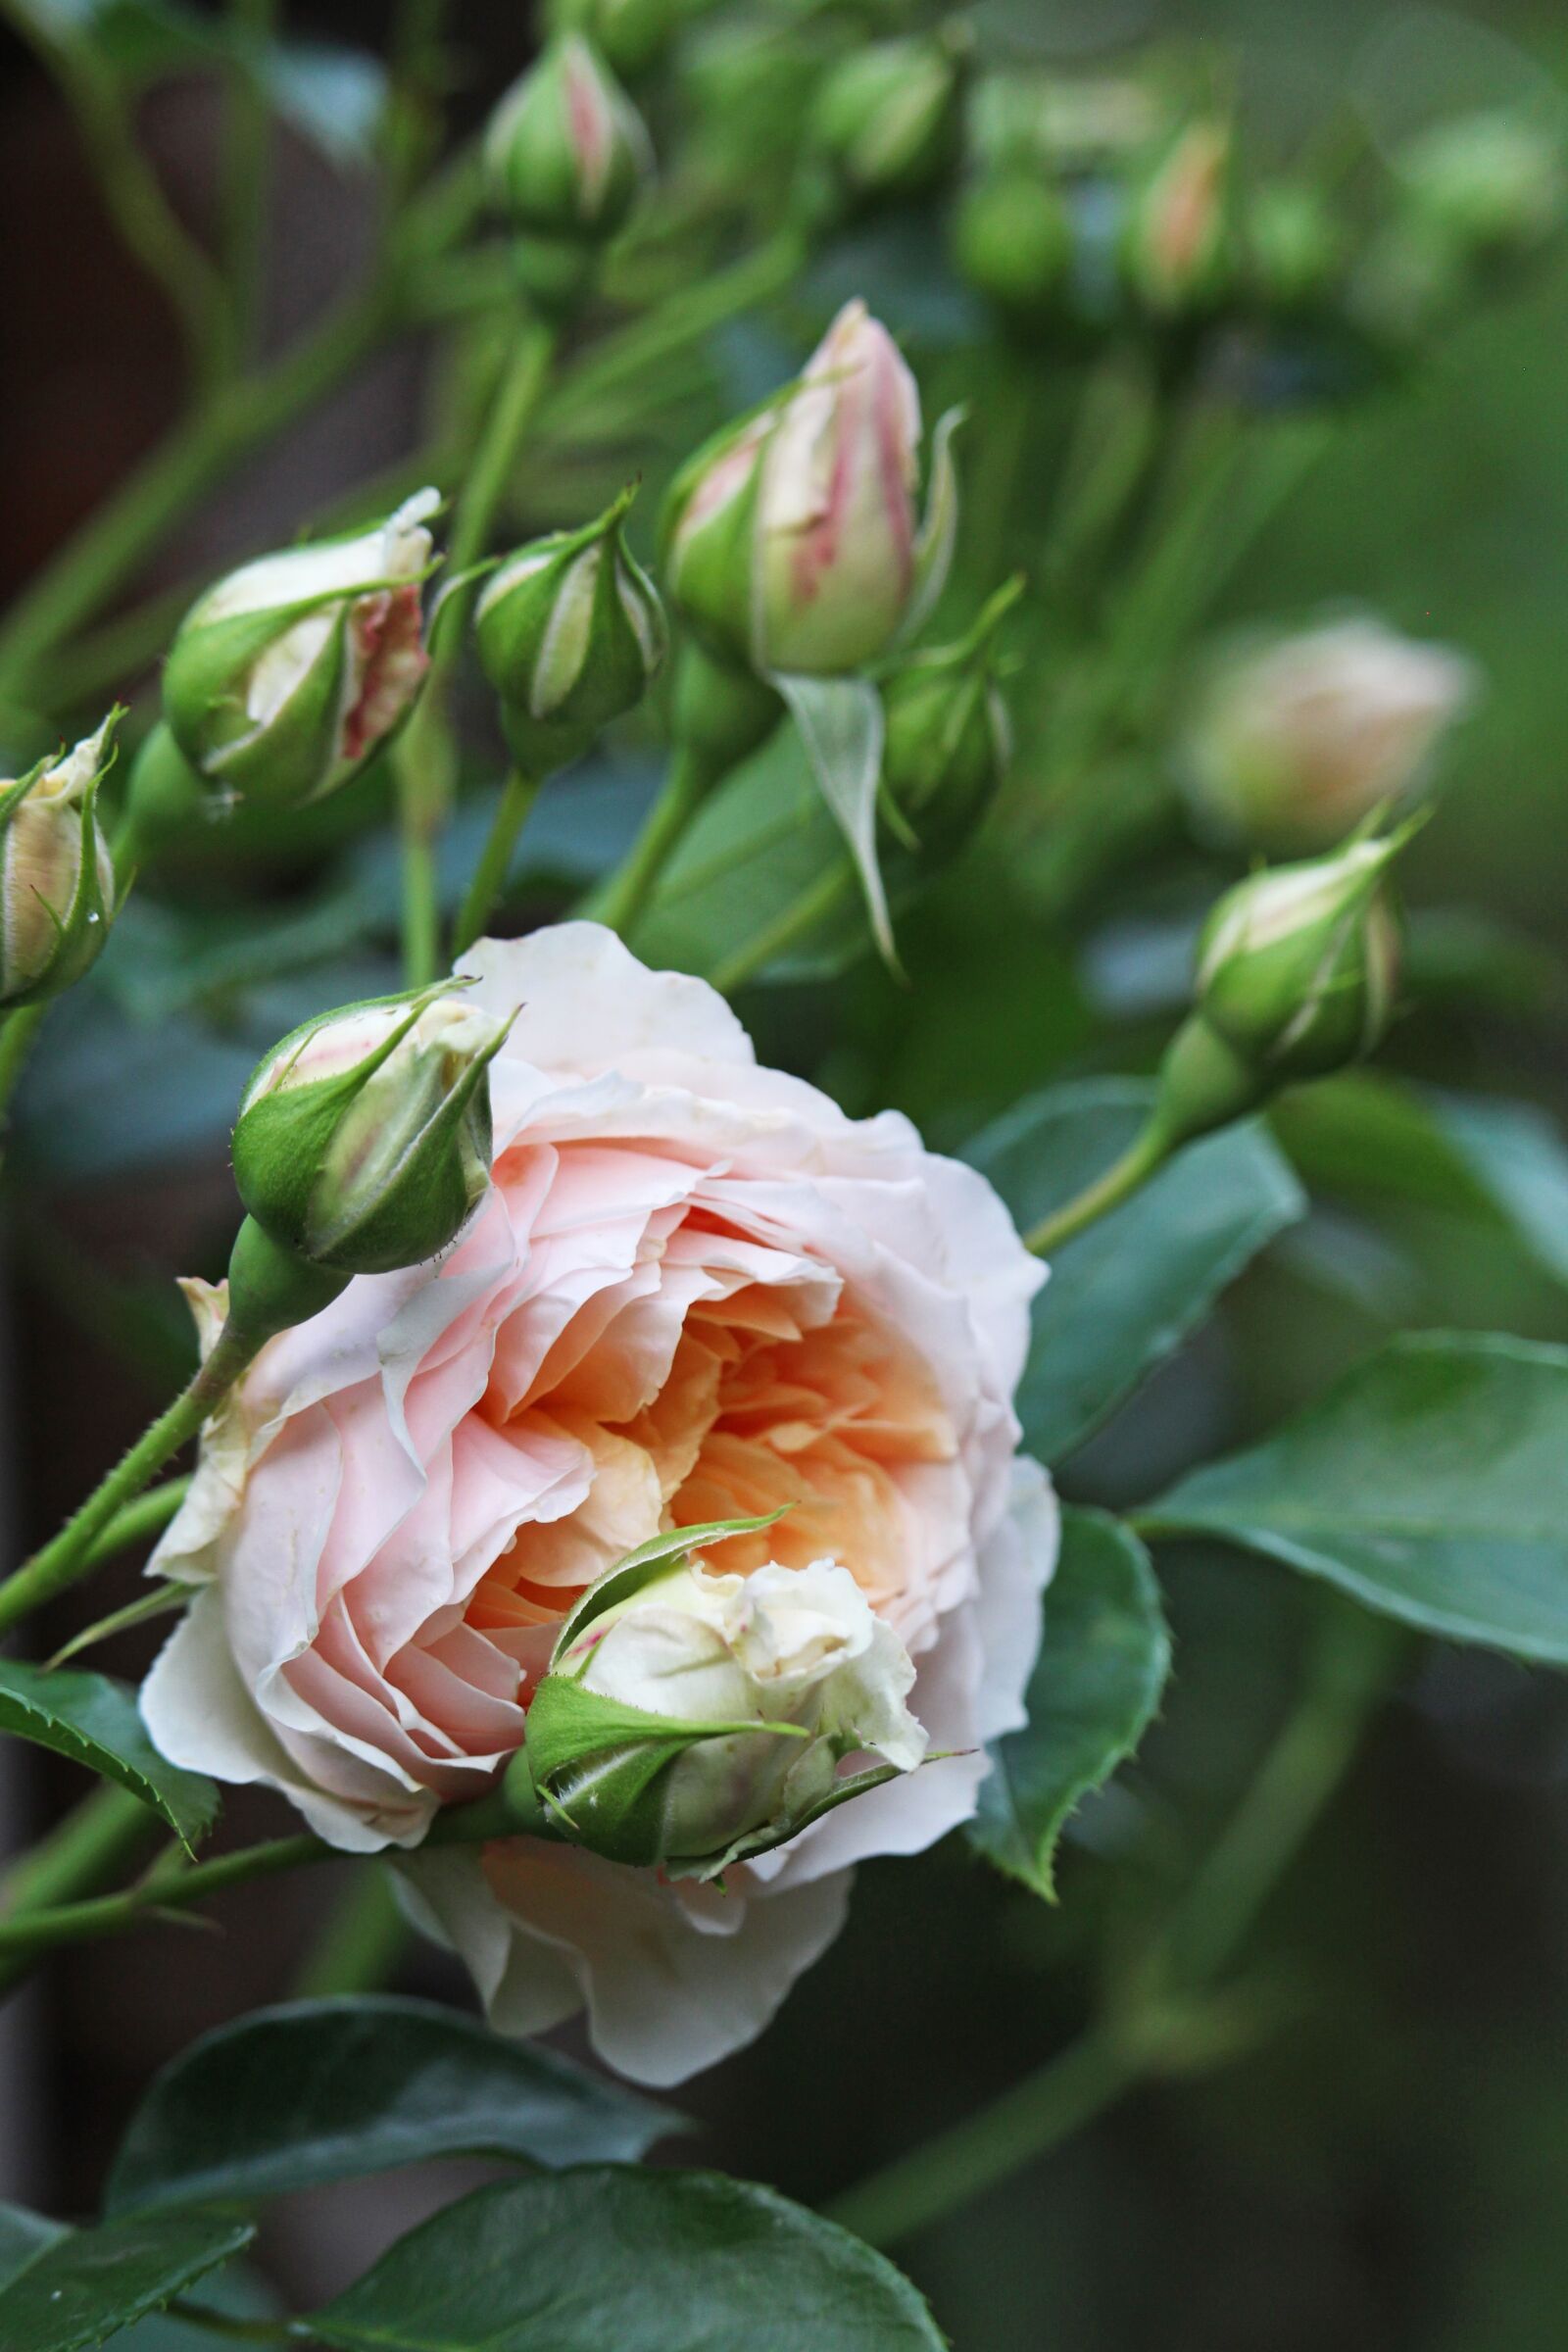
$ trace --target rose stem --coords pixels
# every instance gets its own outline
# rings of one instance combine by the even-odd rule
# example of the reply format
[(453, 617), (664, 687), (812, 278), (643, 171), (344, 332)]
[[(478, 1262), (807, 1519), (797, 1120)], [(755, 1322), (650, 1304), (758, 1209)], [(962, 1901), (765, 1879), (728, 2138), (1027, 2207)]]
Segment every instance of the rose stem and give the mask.
[[(1160, 1936), (1141, 1979), (1149, 1988), (1143, 2009), (1097, 2023), (1056, 2057), (965, 2121), (863, 2180), (827, 2206), (828, 2217), (875, 2245), (890, 2244), (960, 2208), (1022, 2167), (1057, 2146), (1136, 2084), (1182, 2061), (1187, 2029), (1198, 2026), (1200, 2050), (1212, 2014), (1200, 2015), (1195, 2000), (1234, 1953), (1333, 1796), (1355, 1754), (1365, 1723), (1387, 1686), (1398, 1649), (1398, 1630), (1358, 1611), (1337, 1606), (1325, 1613), (1308, 1663), (1302, 1691), (1242, 1801)], [(1218, 2051), (1236, 2048), (1221, 2035)]]
[(665, 780), (630, 852), (588, 907), (593, 917), (624, 937), (634, 928), (665, 867), (697, 810), (717, 780), (707, 763), (688, 748), (676, 747)]
[(445, 818), (449, 790), (448, 761), (441, 754), (445, 682), (460, 652), (478, 582), (463, 577), (482, 557), (549, 376), (559, 339), (554, 326), (536, 318), (523, 324), (503, 371), (454, 513), (447, 562), (456, 584), (447, 594), (433, 627), (430, 665), (420, 697), (395, 751), (404, 866), (403, 929), (405, 975), (410, 987), (425, 986), (437, 976), (440, 958), (436, 844)]
[(1152, 1119), (1124, 1153), (1108, 1169), (1064, 1205), (1042, 1218), (1024, 1236), (1025, 1246), (1032, 1253), (1045, 1255), (1119, 1205), (1151, 1179), (1169, 1155), (1173, 1145), (1162, 1126)]
[(848, 863), (831, 866), (794, 899), (770, 924), (762, 927), (716, 963), (709, 975), (711, 985), (722, 994), (731, 995), (804, 939), (808, 938), (856, 891), (856, 877)]
[(458, 916), (453, 945), (454, 956), (460, 956), (481, 936), (505, 891), (516, 843), (538, 795), (542, 778), (527, 776), (514, 766), (510, 770), (493, 822)]

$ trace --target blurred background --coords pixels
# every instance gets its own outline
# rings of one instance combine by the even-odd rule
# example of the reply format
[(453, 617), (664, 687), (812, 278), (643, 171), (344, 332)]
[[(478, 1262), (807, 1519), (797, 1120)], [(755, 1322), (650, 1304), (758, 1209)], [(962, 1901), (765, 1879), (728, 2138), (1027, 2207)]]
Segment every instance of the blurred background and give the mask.
[[(1142, 2091), (1061, 2152), (899, 2251), (960, 2352), (1537, 2352), (1563, 2339), (1568, 2278), (1568, 1695), (1560, 1679), (1454, 1649), (1419, 1654), (1256, 1940), (1261, 2028), (1230, 2063)], [(1418, 368), (1330, 409), (1310, 452), (1216, 592), (1210, 622), (1298, 619), (1348, 602), (1472, 656), (1485, 687), (1447, 755), (1441, 813), (1411, 855), (1412, 1004), (1384, 1059), (1415, 1079), (1564, 1110), (1568, 860), (1568, 264), (1560, 248), (1444, 322)], [(145, 901), (21, 1102), (6, 1232), (10, 1536), (30, 1546), (140, 1426), (189, 1356), (173, 1272), (219, 1270), (231, 1217), (223, 1126), (255, 1054), (303, 1013), (380, 980), (395, 913), (395, 865), (371, 780), (273, 859), (262, 945), (235, 954), (222, 868), (198, 857)], [(1053, 1909), (953, 1849), (864, 1872), (848, 1931), (760, 2044), (682, 2095), (699, 2132), (680, 2151), (818, 2201), (1007, 2084), (1078, 2029), (1107, 1946), (1160, 1909), (1245, 1781), (1290, 1693), (1303, 1599), (1282, 1573), (1196, 1550), (1163, 1556), (1178, 1661), (1165, 1711), (1137, 1765), (1081, 1817)], [(906, 918), (912, 1001), (863, 959), (826, 955), (744, 1004), (764, 1055), (815, 1075), (855, 1111), (897, 1102), (946, 1148), (1053, 1076), (1150, 1066), (1179, 999), (1194, 918), (1212, 881), (1158, 837), (1052, 930), (1022, 827), (1007, 861), (981, 852)], [(1250, 1273), (1221, 1317), (1066, 1467), (1069, 1494), (1118, 1502), (1267, 1424), (1396, 1324), (1477, 1326), (1568, 1342), (1568, 1205), (1547, 1187), (1535, 1248), (1444, 1171), (1395, 1210), (1367, 1188), (1363, 1135), (1302, 1112), (1285, 1130), (1325, 1205)], [(36, 48), (0, 29), (0, 293), (8, 361), (0, 452), (0, 593), (12, 596), (170, 424), (180, 358), (167, 314), (116, 241)], [(760, 318), (734, 322), (654, 397), (653, 416), (559, 425), (514, 489), (517, 533), (587, 514), (637, 462), (657, 480), (705, 430), (788, 371), (843, 294), (859, 290), (906, 340), (924, 380), (973, 391), (971, 520), (996, 576), (1027, 549), (1063, 455), (1053, 360), (1001, 335), (952, 270), (938, 221), (858, 233)], [(1292, 155), (1349, 111), (1393, 138), (1401, 106), (1496, 94), (1568, 117), (1568, 19), (1556, 0), (1419, 11), (1382, 1), (999, 0), (974, 12), (986, 41), (1065, 77), (1196, 39), (1234, 85), (1249, 137)], [(154, 2068), (205, 2027), (291, 1989), (331, 1889), (324, 1875), (235, 1893), (202, 1926), (62, 1953), (0, 2016), (0, 2191), (66, 2215), (91, 2205), (122, 2118)], [(212, 498), (138, 583), (174, 618), (182, 586), (385, 476), (463, 418), (465, 356), (408, 336)], [(363, 154), (391, 10), (294, 3), (288, 30), (313, 45), (282, 107), (266, 333), (284, 340), (361, 267), (375, 221)], [(551, 911), (626, 841), (655, 775), (652, 743), (636, 739), (546, 799), (510, 928)], [(195, 221), (211, 207), (222, 115), (156, 6), (103, 0), (104, 37), (167, 43), (139, 118), (174, 201)], [(262, 2264), (290, 2295), (336, 2283), (454, 2183), (404, 2174), (275, 2218)], [(453, 10), (457, 126), (478, 124), (535, 39), (525, 7), (466, 1)], [(147, 657), (109, 637), (0, 718), (17, 762), (78, 702), (138, 683)], [(0, 1828), (41, 1824), (78, 1792), (70, 1772), (32, 1750), (5, 1760)], [(400, 1986), (467, 1998), (439, 1955), (409, 1945), (394, 1962)], [(1010, 497), (987, 511), (989, 436), (1016, 433)], [(270, 1834), (279, 1811), (241, 1793), (227, 1813), (236, 1839)], [(133, 1675), (156, 1647), (156, 1627), (101, 1655)], [(137, 1590), (134, 1560), (93, 1592), (93, 1615)], [(649, 950), (684, 961), (693, 936), (655, 928)], [(459, 808), (454, 873), (479, 836)], [(1069, 625), (1039, 659), (1070, 662)], [(44, 1627), (65, 1640), (89, 1603)]]

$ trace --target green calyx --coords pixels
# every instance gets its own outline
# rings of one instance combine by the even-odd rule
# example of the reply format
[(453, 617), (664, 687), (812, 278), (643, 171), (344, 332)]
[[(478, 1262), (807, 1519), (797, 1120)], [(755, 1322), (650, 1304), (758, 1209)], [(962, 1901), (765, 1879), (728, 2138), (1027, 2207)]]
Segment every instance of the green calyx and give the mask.
[[(462, 1025), (450, 1004), (452, 982), (342, 1009), (293, 1032), (262, 1064), (246, 1092), (232, 1141), (236, 1183), (245, 1207), (273, 1240), (318, 1266), (345, 1275), (382, 1272), (433, 1258), (456, 1238), (488, 1186), (491, 1141), (486, 1072), (506, 1034), (506, 1025), (472, 1017)], [(331, 1066), (345, 1049), (353, 1054), (344, 1066)]]

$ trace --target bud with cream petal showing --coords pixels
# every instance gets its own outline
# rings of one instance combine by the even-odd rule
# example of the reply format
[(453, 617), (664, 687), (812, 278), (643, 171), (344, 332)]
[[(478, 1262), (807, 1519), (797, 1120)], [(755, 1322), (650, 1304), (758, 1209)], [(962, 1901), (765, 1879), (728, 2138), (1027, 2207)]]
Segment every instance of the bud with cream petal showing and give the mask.
[[(801, 1570), (770, 1564), (744, 1577), (711, 1573), (701, 1552), (743, 1523), (726, 1523), (658, 1538), (603, 1578), (567, 1619), (550, 1664), (529, 1704), (524, 1754), (529, 1780), (557, 1834), (617, 1862), (703, 1877), (788, 1840), (832, 1806), (921, 1763), (927, 1737), (906, 1706), (915, 1670), (896, 1633), (876, 1616), (847, 1570), (826, 1558)], [(839, 1770), (852, 1757), (882, 1760), (849, 1780)]]
[(607, 725), (636, 706), (660, 667), (666, 648), (666, 629), (658, 593), (625, 545), (622, 525), (634, 492), (627, 492), (595, 521), (579, 531), (556, 533), (516, 551), (490, 575), (476, 606), (475, 630), (481, 666), (500, 699), (504, 727), (518, 765), (531, 774), (549, 773), (582, 755)]
[(1149, 310), (1162, 317), (1186, 316), (1208, 308), (1224, 289), (1231, 266), (1228, 194), (1232, 148), (1230, 128), (1217, 119), (1200, 119), (1184, 127), (1129, 203), (1122, 234), (1122, 272), (1135, 295)]
[(231, 1151), (238, 1193), (250, 1216), (278, 1246), (318, 1267), (346, 1276), (388, 1271), (434, 1257), (455, 1239), (485, 1193), (490, 1179), (491, 1136), (487, 1069), (509, 1027), (453, 998), (451, 981), (429, 989), (351, 1005), (315, 1018), (283, 1040), (257, 1067), (242, 1099)]
[(98, 787), (112, 758), (110, 739), (121, 712), (117, 710), (70, 752), (39, 762), (26, 777), (0, 786), (0, 1004), (7, 1008), (43, 1002), (75, 983), (95, 960), (107, 938), (116, 899), (113, 863), (96, 809)]
[(956, 504), (948, 446), (953, 420), (945, 419), (936, 439), (927, 519), (918, 527), (914, 506), (922, 417), (914, 381), (885, 328), (856, 300), (841, 312), (798, 381), (698, 453), (674, 483), (664, 516), (664, 581), (671, 597), (709, 650), (765, 675), (843, 676), (875, 661), (927, 603), (950, 551)]
[(1372, 616), (1354, 616), (1231, 646), (1211, 662), (1188, 722), (1180, 762), (1185, 793), (1199, 828), (1271, 853), (1312, 851), (1341, 839), (1375, 808), (1415, 795), (1428, 779), (1435, 747), (1474, 698), (1475, 665), (1448, 648), (1404, 638)]
[(916, 654), (905, 661), (883, 686), (882, 695), (886, 728), (881, 779), (897, 829), (906, 830), (920, 866), (931, 871), (952, 858), (978, 828), (1002, 785), (1011, 758), (1011, 726), (998, 681), (996, 632), (1024, 590), (1020, 576), (1004, 585), (987, 604), (969, 634), (956, 644)]
[(418, 587), (432, 561), (428, 522), (439, 507), (439, 493), (426, 489), (405, 503), (387, 520), (361, 533), (293, 548), (249, 563), (220, 581), (190, 611), (175, 636), (163, 676), (164, 714), (182, 755), (209, 784), (278, 806), (295, 806), (320, 797), (348, 780), (406, 715), (427, 667)]
[(1353, 839), (1327, 858), (1261, 870), (1236, 886), (1216, 904), (1199, 940), (1194, 1011), (1172, 1042), (1162, 1064), (1155, 1121), (1170, 1144), (1238, 1118), (1289, 1084), (1325, 1076), (1361, 1058), (1378, 1044), (1393, 1013), (1399, 965), (1400, 923), (1386, 870), (1416, 829), (1417, 819), (1389, 837)]
[(808, 130), (806, 196), (809, 211), (825, 221), (924, 195), (941, 183), (956, 160), (960, 139), (966, 43), (956, 29), (870, 43), (851, 53), (828, 73), (814, 99)]

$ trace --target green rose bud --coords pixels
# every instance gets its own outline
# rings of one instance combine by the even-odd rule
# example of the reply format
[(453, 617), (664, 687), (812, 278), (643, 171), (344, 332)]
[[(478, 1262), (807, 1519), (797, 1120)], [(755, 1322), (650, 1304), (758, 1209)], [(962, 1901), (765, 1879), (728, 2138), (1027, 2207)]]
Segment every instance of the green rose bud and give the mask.
[(830, 218), (922, 195), (938, 185), (951, 169), (958, 152), (963, 82), (962, 43), (951, 36), (938, 35), (873, 42), (847, 57), (829, 72), (814, 100), (808, 130), (808, 177), (813, 208)]
[(905, 1705), (915, 1672), (897, 1635), (875, 1615), (847, 1570), (825, 1560), (801, 1571), (770, 1564), (744, 1578), (711, 1574), (691, 1549), (735, 1529), (693, 1529), (655, 1542), (612, 1571), (566, 1620), (550, 1666), (528, 1704), (525, 1752), (529, 1776), (559, 1834), (613, 1861), (684, 1875), (712, 1876), (727, 1863), (784, 1841), (856, 1788), (838, 1778), (843, 1760), (873, 1751), (884, 1760), (863, 1786), (914, 1768), (925, 1754), (926, 1736)]
[(1325, 1076), (1361, 1058), (1379, 1043), (1393, 1011), (1399, 965), (1400, 925), (1387, 883), (1387, 867), (1414, 830), (1409, 826), (1383, 840), (1360, 839), (1320, 859), (1262, 870), (1236, 886), (1216, 905), (1200, 938), (1193, 1014), (1178, 1033), (1163, 1063), (1156, 1118), (1171, 1141), (1197, 1134), (1240, 1116), (1287, 1084)]
[(427, 521), (439, 505), (438, 493), (427, 489), (406, 503), (386, 521), (365, 532), (272, 554), (232, 572), (203, 597), (182, 621), (166, 663), (163, 684), (164, 718), (187, 762), (208, 784), (279, 806), (296, 806), (336, 789), (359, 769), (404, 716), (427, 668), (418, 587), (432, 556)]
[(1500, 110), (1469, 116), (1431, 127), (1401, 149), (1393, 162), (1413, 223), (1469, 258), (1528, 251), (1538, 247), (1561, 224), (1568, 200), (1562, 142), (1555, 134), (1520, 113)]
[(625, 546), (622, 526), (630, 493), (582, 530), (555, 534), (516, 551), (490, 575), (477, 604), (475, 629), (480, 662), (501, 702), (504, 725), (518, 764), (531, 774), (549, 772), (581, 756), (606, 726), (638, 704), (663, 658), (667, 635), (658, 594)]
[(304, 1024), (265, 1057), (246, 1088), (232, 1140), (236, 1186), (248, 1213), (273, 1242), (316, 1266), (344, 1275), (385, 1272), (434, 1257), (456, 1238), (489, 1186), (491, 1152), (487, 1070), (508, 1026), (453, 999), (450, 981), (411, 995), (349, 1005)]
[(1250, 278), (1257, 294), (1266, 306), (1283, 313), (1298, 312), (1320, 302), (1346, 260), (1347, 239), (1322, 194), (1309, 184), (1279, 181), (1259, 187), (1250, 199), (1243, 224)]
[(962, 196), (954, 220), (953, 249), (956, 266), (973, 288), (1016, 323), (1047, 324), (1057, 317), (1073, 259), (1073, 229), (1067, 203), (1058, 185), (1041, 170), (1015, 164), (976, 181)]
[(9, 1009), (53, 998), (80, 978), (103, 949), (115, 908), (114, 864), (96, 812), (98, 787), (110, 761), (109, 742), (120, 713), (116, 711), (69, 754), (39, 762), (26, 777), (0, 786), (0, 1004)]
[(628, 219), (650, 170), (651, 154), (646, 127), (608, 67), (580, 32), (559, 36), (502, 99), (492, 119), (485, 140), (485, 163), (493, 207), (524, 242), (520, 258), (525, 277), (537, 293), (568, 299), (590, 280), (597, 255)]
[(1122, 237), (1122, 267), (1128, 285), (1148, 310), (1164, 317), (1184, 316), (1208, 308), (1224, 289), (1230, 267), (1227, 192), (1231, 156), (1229, 127), (1215, 120), (1200, 120), (1184, 128), (1130, 202)]
[(997, 680), (995, 637), (999, 624), (1022, 592), (1022, 579), (1009, 583), (990, 601), (970, 634), (958, 644), (916, 655), (899, 668), (882, 690), (886, 728), (881, 781), (899, 829), (906, 833), (922, 867), (930, 871), (951, 859), (981, 824), (1004, 780), (1011, 756), (1011, 726)]

